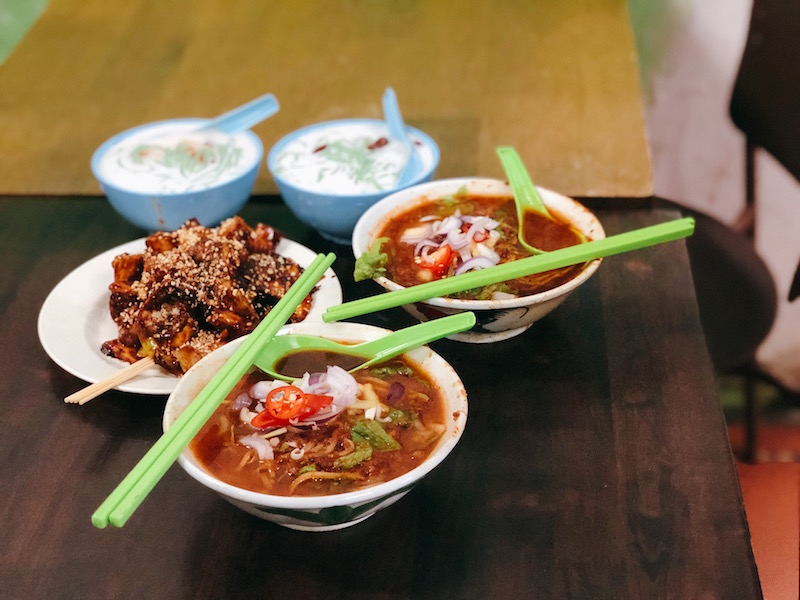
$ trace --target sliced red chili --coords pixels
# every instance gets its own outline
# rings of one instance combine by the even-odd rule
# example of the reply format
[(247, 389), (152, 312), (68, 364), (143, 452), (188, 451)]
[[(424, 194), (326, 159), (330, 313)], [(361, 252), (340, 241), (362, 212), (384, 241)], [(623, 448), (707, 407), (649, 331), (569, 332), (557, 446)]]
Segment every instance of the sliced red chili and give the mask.
[(449, 245), (445, 244), (433, 252), (428, 255), (427, 259), (419, 258), (419, 266), (432, 271), (435, 275), (440, 276), (444, 275), (447, 271), (453, 259), (453, 252)]
[(265, 400), (265, 411), (275, 418), (281, 420), (287, 421), (299, 415), (303, 410), (307, 404), (306, 396), (300, 388), (290, 385), (272, 389), (268, 394)]
[(289, 422), (273, 418), (266, 410), (265, 410), (255, 415), (251, 421), (251, 425), (256, 428), (262, 429), (270, 427), (276, 427), (285, 425)]
[(333, 396), (316, 394), (305, 394), (307, 402), (305, 407), (299, 416), (300, 421), (313, 415), (330, 405), (333, 401)]
[[(251, 426), (262, 429), (270, 427), (287, 425), (292, 420), (300, 421), (315, 414), (320, 410), (330, 405), (334, 398), (328, 395), (310, 394), (303, 393), (300, 389), (294, 386), (282, 386), (269, 393), (265, 402), (266, 408), (252, 419)], [(302, 405), (289, 401), (293, 408), (301, 407), (295, 412), (291, 410), (281, 411), (277, 409), (285, 400), (291, 400), (292, 396), (284, 396), (288, 393), (297, 397), (298, 393), (303, 396)], [(276, 410), (281, 414), (293, 413), (287, 417), (279, 417), (275, 415)], [(273, 392), (281, 392), (281, 393), (273, 396)], [(274, 410), (269, 410), (271, 405)]]

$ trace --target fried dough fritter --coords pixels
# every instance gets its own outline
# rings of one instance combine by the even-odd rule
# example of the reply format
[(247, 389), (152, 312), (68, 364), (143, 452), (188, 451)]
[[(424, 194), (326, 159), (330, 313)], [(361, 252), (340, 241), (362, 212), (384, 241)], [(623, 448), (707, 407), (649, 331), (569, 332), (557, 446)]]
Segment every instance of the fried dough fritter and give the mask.
[[(131, 363), (144, 356), (151, 356), (155, 362), (174, 374), (181, 375), (201, 358), (226, 342), (251, 332), (302, 273), (302, 268), (291, 260), (276, 253), (275, 248), (281, 237), (275, 229), (261, 222), (252, 228), (238, 216), (223, 221), (217, 228), (205, 228), (192, 218), (174, 232), (156, 232), (146, 239), (146, 250), (141, 254), (122, 254), (113, 259), (114, 280), (110, 285), (109, 311), (118, 329), (118, 338), (105, 342), (101, 348), (103, 353)], [(291, 317), (292, 322), (303, 321), (310, 309), (313, 297), (310, 293)]]

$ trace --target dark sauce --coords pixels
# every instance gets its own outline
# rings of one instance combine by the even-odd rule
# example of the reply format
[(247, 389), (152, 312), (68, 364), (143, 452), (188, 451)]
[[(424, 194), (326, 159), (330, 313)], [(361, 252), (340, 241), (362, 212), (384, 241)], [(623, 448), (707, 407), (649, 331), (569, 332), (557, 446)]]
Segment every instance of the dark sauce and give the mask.
[(579, 244), (582, 240), (579, 234), (568, 224), (559, 220), (555, 216), (551, 218), (532, 210), (528, 210), (523, 215), (523, 237), (528, 244), (544, 251), (551, 251)]
[(363, 363), (368, 359), (356, 356), (326, 351), (318, 351), (301, 350), (288, 354), (278, 361), (276, 372), (292, 377), (300, 377), (305, 373), (324, 372), (327, 365), (338, 365), (344, 369), (349, 370)]

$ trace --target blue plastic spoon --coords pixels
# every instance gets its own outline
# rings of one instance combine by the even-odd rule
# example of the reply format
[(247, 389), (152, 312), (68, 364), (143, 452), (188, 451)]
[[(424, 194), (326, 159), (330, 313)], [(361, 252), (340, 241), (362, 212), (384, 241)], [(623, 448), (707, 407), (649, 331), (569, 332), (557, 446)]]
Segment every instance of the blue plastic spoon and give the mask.
[(255, 125), (278, 112), (280, 106), (274, 94), (266, 94), (218, 116), (202, 126), (198, 131), (216, 130), (228, 134), (234, 134), (249, 129)]
[(422, 171), (423, 167), (422, 161), (415, 149), (414, 144), (408, 135), (399, 107), (395, 92), (391, 87), (387, 87), (383, 96), (383, 108), (384, 118), (389, 129), (390, 138), (404, 145), (407, 149), (408, 157), (400, 172), (396, 186), (398, 188), (405, 187), (417, 178)]

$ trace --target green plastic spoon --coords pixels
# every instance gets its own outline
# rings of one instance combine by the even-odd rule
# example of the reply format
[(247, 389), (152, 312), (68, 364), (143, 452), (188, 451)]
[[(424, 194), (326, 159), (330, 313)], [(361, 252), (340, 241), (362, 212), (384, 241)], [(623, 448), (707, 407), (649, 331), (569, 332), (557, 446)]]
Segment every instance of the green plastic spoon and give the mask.
[[(545, 206), (523, 163), (521, 158), (513, 147), (503, 146), (496, 148), (496, 152), (502, 164), (509, 183), (513, 191), (518, 219), (518, 237), (520, 244), (532, 254), (540, 254), (546, 252), (529, 244), (524, 238), (523, 232), (524, 216), (526, 212), (531, 211), (537, 212), (552, 220), (554, 219)], [(585, 241), (585, 236), (576, 229), (572, 229), (581, 237), (581, 241)]]
[(289, 382), (298, 378), (277, 373), (275, 369), (280, 360), (290, 354), (302, 351), (322, 351), (361, 357), (368, 360), (352, 369), (351, 372), (365, 368), (397, 356), (409, 350), (447, 336), (467, 330), (474, 326), (476, 319), (473, 312), (465, 312), (428, 321), (393, 332), (378, 339), (353, 345), (346, 344), (327, 339), (309, 335), (291, 334), (276, 336), (265, 345), (252, 364), (274, 378)]

